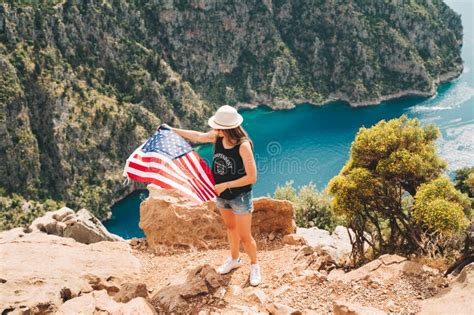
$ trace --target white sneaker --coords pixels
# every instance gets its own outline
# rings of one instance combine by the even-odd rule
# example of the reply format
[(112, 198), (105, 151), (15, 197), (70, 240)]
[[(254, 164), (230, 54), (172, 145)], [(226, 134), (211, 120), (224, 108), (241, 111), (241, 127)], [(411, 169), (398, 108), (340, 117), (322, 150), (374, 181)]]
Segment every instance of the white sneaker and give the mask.
[(241, 258), (240, 257), (236, 259), (235, 260), (230, 257), (229, 257), (224, 264), (219, 267), (218, 267), (216, 271), (220, 274), (226, 274), (230, 272), (232, 270), (241, 266), (242, 264)]
[(260, 266), (257, 264), (251, 264), (250, 271), (250, 284), (253, 286), (257, 286), (259, 285), (261, 281), (261, 277)]

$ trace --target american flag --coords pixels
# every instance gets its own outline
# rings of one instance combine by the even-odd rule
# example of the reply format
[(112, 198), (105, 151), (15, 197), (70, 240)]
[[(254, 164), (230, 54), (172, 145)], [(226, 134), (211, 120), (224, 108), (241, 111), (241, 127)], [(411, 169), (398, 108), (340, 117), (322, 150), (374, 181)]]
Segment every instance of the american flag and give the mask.
[(209, 200), (213, 200), (216, 195), (214, 188), (215, 183), (210, 169), (204, 160), (192, 148), (183, 138), (165, 126), (161, 125), (154, 135), (134, 151), (127, 161), (124, 170), (123, 175), (136, 181), (150, 183), (166, 189), (172, 189), (176, 191), (180, 194), (199, 204)]

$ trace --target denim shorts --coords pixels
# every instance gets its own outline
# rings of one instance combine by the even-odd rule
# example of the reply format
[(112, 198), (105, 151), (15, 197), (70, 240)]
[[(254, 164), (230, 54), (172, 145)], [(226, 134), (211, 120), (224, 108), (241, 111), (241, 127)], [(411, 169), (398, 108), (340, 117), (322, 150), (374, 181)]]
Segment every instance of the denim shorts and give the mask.
[(228, 209), (230, 208), (234, 214), (241, 215), (246, 214), (250, 214), (254, 211), (253, 204), (253, 193), (251, 189), (250, 191), (241, 193), (234, 198), (229, 200), (221, 198), (218, 195), (216, 198), (216, 204), (218, 208), (223, 208)]

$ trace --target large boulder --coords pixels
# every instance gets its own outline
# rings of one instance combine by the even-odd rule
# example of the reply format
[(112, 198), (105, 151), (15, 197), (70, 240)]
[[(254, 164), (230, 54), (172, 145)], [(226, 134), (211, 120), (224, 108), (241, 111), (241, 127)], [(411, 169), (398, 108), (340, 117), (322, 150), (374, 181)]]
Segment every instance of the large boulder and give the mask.
[(473, 300), (474, 296), (474, 265), (472, 262), (470, 265), (466, 266), (456, 278), (454, 278), (449, 287), (441, 290), (436, 296), (427, 299), (421, 302), (421, 309), (420, 314), (432, 315), (451, 314), (463, 315), (464, 314), (468, 315), (474, 314), (474, 304)]
[(137, 297), (125, 303), (120, 303), (113, 300), (108, 294), (106, 290), (97, 290), (67, 301), (62, 305), (59, 308), (56, 314), (99, 314), (129, 314), (152, 315), (157, 314), (152, 305), (143, 297)]
[(337, 226), (332, 234), (325, 230), (316, 227), (308, 228), (298, 228), (296, 233), (304, 238), (307, 244), (315, 248), (319, 252), (327, 255), (338, 265), (343, 265), (349, 262), (352, 249), (351, 240), (349, 234), (349, 232), (354, 239), (354, 234), (352, 230), (342, 226)]
[[(226, 238), (227, 234), (218, 209), (212, 200), (197, 206), (173, 191), (161, 189), (149, 185), (150, 196), (140, 205), (140, 228), (144, 231), (149, 247), (158, 251), (162, 245), (183, 248), (193, 248), (206, 249), (219, 247), (227, 244)], [(264, 197), (254, 199), (254, 212), (252, 216), (252, 231), (254, 235), (262, 234), (279, 233), (283, 235), (292, 233), (297, 229), (293, 217), (293, 206), (291, 202)]]
[(184, 248), (198, 248), (203, 249), (214, 248), (226, 243), (226, 232), (223, 226), (223, 222), (217, 208), (213, 202), (209, 202), (198, 205), (193, 204), (187, 199), (172, 191), (160, 189), (155, 189), (149, 185), (150, 196), (140, 204), (140, 219), (139, 226), (144, 232), (148, 245), (152, 249), (159, 249), (162, 245), (179, 247)]
[(333, 242), (333, 240), (329, 231), (317, 228), (318, 227), (306, 228), (302, 228), (298, 227), (297, 230), (296, 234), (302, 236), (306, 241), (309, 246), (315, 247), (319, 247), (332, 246)]
[(103, 241), (124, 241), (120, 236), (108, 232), (102, 223), (86, 209), (82, 209), (75, 213), (71, 208), (64, 207), (56, 211), (52, 211), (45, 213), (45, 215), (34, 220), (30, 226), (32, 230), (60, 236), (72, 238), (79, 242), (87, 244)]
[(88, 245), (77, 242), (73, 239), (37, 232), (25, 233), (22, 228), (16, 228), (11, 230), (0, 233), (0, 267), (1, 273), (0, 292), (0, 313), (15, 310), (19, 311), (29, 309), (31, 313), (45, 312), (55, 312), (60, 305), (67, 301), (85, 293), (103, 289), (112, 294), (119, 291), (120, 283), (127, 282), (139, 282), (140, 262), (132, 253), (128, 242), (99, 242)]
[(253, 200), (254, 211), (252, 217), (252, 233), (257, 234), (264, 234), (277, 233), (283, 235), (291, 234), (296, 232), (296, 224), (293, 218), (294, 216), (294, 208), (292, 202), (285, 200), (279, 200), (267, 197), (258, 197)]
[(440, 277), (439, 271), (422, 264), (408, 260), (404, 257), (396, 255), (391, 255), (385, 254), (359, 268), (344, 274), (336, 279), (347, 283), (348, 282), (366, 280), (372, 282), (384, 283), (392, 279), (400, 277), (403, 273), (411, 276), (434, 277)]

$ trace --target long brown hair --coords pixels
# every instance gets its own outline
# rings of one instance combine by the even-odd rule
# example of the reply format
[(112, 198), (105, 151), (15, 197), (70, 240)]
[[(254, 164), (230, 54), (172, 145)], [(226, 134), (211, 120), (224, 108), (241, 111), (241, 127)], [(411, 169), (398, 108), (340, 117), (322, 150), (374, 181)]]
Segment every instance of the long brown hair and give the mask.
[(246, 140), (250, 142), (251, 147), (253, 152), (253, 143), (247, 133), (242, 126), (240, 126), (230, 129), (221, 129), (222, 131), (225, 135), (228, 140), (237, 145), (242, 143)]

